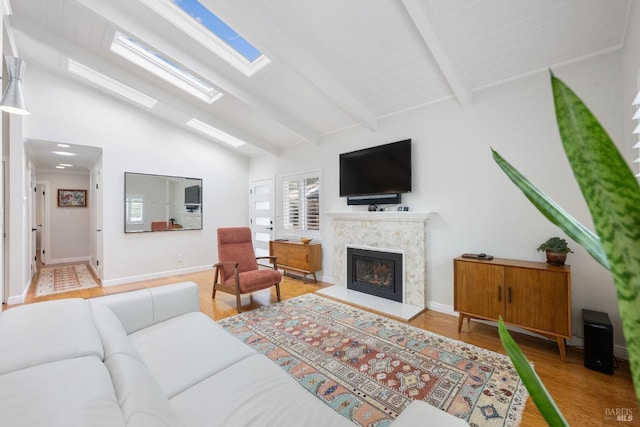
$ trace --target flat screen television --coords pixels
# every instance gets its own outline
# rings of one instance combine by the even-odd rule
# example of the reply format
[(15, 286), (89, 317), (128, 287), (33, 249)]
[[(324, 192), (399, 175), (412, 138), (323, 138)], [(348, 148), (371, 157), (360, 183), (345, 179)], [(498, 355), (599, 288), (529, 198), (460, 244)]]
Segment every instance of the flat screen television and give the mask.
[(201, 193), (199, 184), (194, 186), (186, 187), (185, 190), (185, 195), (184, 200), (186, 209), (192, 212), (198, 209), (201, 204)]
[(411, 139), (405, 140), (342, 154), (340, 156), (340, 197), (384, 195), (406, 193), (412, 191), (411, 166)]

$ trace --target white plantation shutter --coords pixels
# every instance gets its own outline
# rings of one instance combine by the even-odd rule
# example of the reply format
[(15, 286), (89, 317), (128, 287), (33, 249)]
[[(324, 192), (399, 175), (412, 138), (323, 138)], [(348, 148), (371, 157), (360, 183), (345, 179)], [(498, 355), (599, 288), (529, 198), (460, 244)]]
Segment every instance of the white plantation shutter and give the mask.
[(320, 207), (321, 173), (318, 171), (303, 174), (291, 175), (283, 177), (283, 205), (282, 214), (283, 222), (282, 226), (285, 233), (305, 235), (312, 235), (319, 234), (320, 228)]

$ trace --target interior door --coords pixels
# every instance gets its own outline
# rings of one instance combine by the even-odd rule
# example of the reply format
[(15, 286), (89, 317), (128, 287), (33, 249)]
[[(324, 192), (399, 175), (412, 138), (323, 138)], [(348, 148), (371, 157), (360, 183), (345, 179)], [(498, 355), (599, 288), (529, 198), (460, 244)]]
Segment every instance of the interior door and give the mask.
[(36, 229), (36, 250), (42, 264), (45, 264), (45, 249), (47, 242), (46, 243), (45, 226), (45, 205), (46, 185), (42, 183), (36, 183)]
[(250, 181), (250, 222), (252, 231), (254, 247), (256, 256), (269, 256), (269, 241), (275, 238), (274, 226), (275, 208), (274, 179), (273, 177), (255, 179)]
[[(37, 250), (37, 233), (38, 229), (37, 208), (38, 203), (37, 190), (37, 186), (34, 184), (32, 184), (33, 191), (31, 191), (30, 210), (30, 221), (31, 225), (30, 244), (31, 277), (35, 275), (38, 270), (37, 265), (37, 258), (36, 254)], [(34, 181), (32, 176), (32, 183)]]
[(103, 215), (102, 184), (102, 180), (101, 167), (96, 167), (96, 181), (94, 189), (96, 228), (96, 235), (95, 242), (96, 246), (95, 250), (96, 256), (95, 264), (96, 274), (99, 280), (103, 280), (103, 236), (102, 232), (103, 222)]

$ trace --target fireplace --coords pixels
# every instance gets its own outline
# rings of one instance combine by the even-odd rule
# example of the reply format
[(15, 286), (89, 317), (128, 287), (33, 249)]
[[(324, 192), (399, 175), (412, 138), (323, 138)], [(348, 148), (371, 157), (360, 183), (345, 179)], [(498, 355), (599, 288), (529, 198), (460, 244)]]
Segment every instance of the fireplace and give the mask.
[[(351, 212), (328, 212), (327, 216), (331, 219), (334, 239), (334, 275), (331, 279), (335, 285), (318, 290), (318, 294), (342, 301), (404, 321), (409, 321), (426, 309), (426, 273), (427, 223), (429, 212), (397, 212), (391, 211), (379, 212), (353, 211)], [(402, 272), (398, 281), (402, 288), (398, 293), (402, 295), (402, 302), (373, 296), (347, 288), (347, 251), (349, 247), (391, 252), (402, 254)]]
[(402, 253), (347, 247), (347, 289), (353, 290), (399, 302), (403, 302), (403, 258)]

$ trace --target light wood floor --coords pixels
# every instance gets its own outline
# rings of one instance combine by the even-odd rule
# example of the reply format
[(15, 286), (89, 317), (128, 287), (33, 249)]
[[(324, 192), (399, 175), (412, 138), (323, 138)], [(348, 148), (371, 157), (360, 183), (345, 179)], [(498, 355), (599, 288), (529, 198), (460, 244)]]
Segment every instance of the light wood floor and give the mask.
[[(562, 363), (555, 342), (520, 334), (513, 334), (516, 340), (531, 362), (571, 426), (640, 426), (640, 415), (636, 409), (635, 396), (627, 362), (623, 360), (613, 376), (584, 368), (582, 350), (570, 346), (567, 351), (567, 361)], [(190, 280), (200, 285), (200, 309), (215, 320), (236, 315), (235, 296), (218, 292), (214, 301), (211, 297), (213, 270), (202, 272), (123, 285), (90, 289), (36, 298), (33, 284), (28, 292), (26, 304), (51, 299), (74, 297), (86, 298)], [(496, 328), (472, 321), (470, 328), (465, 321), (461, 334), (457, 332), (458, 318), (433, 311), (427, 311), (409, 323), (426, 330), (504, 354)], [(317, 290), (328, 285), (320, 283), (312, 284), (286, 277), (281, 284), (282, 299), (287, 299)], [(274, 288), (242, 296), (243, 311), (276, 302), (275, 292)], [(546, 425), (530, 398), (522, 419), (522, 427)], [(609, 413), (633, 407), (633, 422), (619, 422)]]

